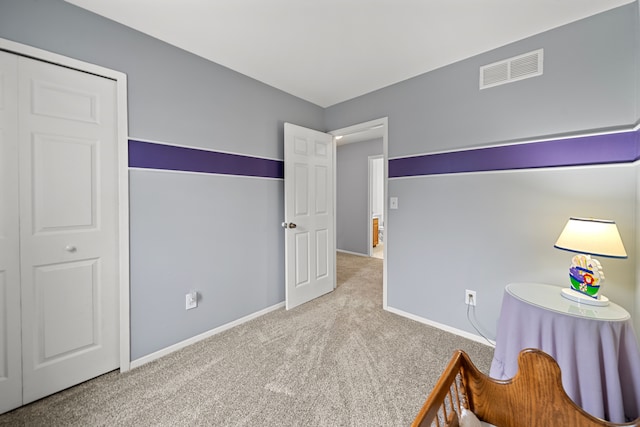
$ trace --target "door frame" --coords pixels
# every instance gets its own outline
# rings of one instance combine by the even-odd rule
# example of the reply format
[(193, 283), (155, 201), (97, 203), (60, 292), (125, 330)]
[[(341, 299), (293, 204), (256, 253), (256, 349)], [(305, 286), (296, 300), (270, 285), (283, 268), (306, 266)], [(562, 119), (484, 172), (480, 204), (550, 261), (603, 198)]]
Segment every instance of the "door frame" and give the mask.
[[(384, 155), (372, 155), (368, 157), (368, 216), (366, 221), (372, 223), (373, 215), (373, 188), (372, 181), (374, 178), (372, 167), (374, 161), (378, 159), (383, 159), (383, 168), (384, 166)], [(370, 257), (373, 256), (373, 227), (369, 225), (368, 230), (368, 254)], [(385, 199), (384, 190), (384, 177), (383, 180), (383, 208)], [(384, 245), (383, 247), (383, 255), (384, 253)], [(383, 230), (383, 236), (384, 234), (384, 228)]]
[[(370, 130), (375, 127), (381, 127), (381, 131), (383, 140), (383, 186), (384, 196), (383, 208), (385, 223), (383, 234), (383, 240), (385, 243), (383, 247), (383, 309), (387, 310), (387, 254), (388, 246), (386, 243), (388, 240), (387, 236), (388, 230), (388, 179), (388, 116), (372, 120), (327, 132), (333, 136), (334, 162), (336, 157), (337, 140), (335, 136), (342, 135), (346, 135)], [(334, 168), (334, 218), (337, 218), (336, 205), (337, 186), (336, 168)], [(337, 236), (334, 235), (334, 241), (337, 242)]]
[(116, 82), (117, 130), (117, 145), (118, 207), (118, 252), (117, 257), (119, 265), (118, 279), (119, 285), (120, 359), (120, 371), (124, 372), (130, 370), (130, 306), (129, 291), (130, 287), (129, 276), (129, 191), (128, 164), (128, 124), (127, 101), (127, 77), (124, 73), (23, 44), (0, 38), (0, 50), (88, 73), (107, 78)]

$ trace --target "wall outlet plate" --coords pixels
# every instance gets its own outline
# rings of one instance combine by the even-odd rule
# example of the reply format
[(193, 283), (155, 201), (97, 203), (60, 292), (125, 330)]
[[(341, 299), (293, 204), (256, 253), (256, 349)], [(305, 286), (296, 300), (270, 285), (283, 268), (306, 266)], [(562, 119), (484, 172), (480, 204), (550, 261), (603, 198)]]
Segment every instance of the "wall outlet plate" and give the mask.
[(465, 290), (465, 304), (469, 305), (476, 306), (477, 301), (476, 300), (476, 291), (472, 290)]
[(192, 309), (197, 307), (197, 292), (195, 291), (190, 291), (190, 292), (186, 294), (186, 310)]

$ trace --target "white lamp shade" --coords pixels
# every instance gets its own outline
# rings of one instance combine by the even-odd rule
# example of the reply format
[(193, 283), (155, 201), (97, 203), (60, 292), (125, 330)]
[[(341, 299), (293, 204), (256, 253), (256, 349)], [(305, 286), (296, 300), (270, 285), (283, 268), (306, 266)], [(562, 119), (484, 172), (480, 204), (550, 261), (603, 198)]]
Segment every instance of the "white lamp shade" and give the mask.
[(598, 219), (576, 218), (570, 218), (554, 246), (557, 248), (584, 254), (617, 258), (626, 258), (627, 254), (616, 225), (614, 221)]

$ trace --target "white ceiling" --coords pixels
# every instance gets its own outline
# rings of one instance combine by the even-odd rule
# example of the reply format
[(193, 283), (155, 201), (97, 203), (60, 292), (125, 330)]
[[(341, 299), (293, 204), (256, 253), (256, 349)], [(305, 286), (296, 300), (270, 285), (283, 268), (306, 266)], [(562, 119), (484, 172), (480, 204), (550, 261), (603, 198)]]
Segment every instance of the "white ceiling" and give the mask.
[(631, 2), (636, 0), (201, 0), (65, 0), (133, 28), (323, 107), (327, 107), (546, 30)]

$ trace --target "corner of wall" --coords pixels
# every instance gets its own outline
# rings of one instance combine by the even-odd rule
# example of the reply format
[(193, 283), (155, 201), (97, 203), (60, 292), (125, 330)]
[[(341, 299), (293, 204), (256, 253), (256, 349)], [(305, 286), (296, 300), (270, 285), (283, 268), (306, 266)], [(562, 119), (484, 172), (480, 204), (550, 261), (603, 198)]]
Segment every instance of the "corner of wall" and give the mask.
[[(640, 161), (636, 161), (636, 193), (635, 216), (635, 228), (636, 232), (635, 251), (635, 263), (636, 267), (635, 274), (635, 305), (634, 303), (635, 313), (633, 314), (634, 322), (634, 327), (636, 331), (636, 335), (640, 337)], [(638, 144), (640, 144), (640, 137), (638, 137)]]
[[(636, 330), (636, 334), (640, 337), (640, 231), (640, 160), (636, 160), (636, 189), (635, 222), (636, 237), (635, 246), (635, 263), (636, 267), (635, 274), (635, 283), (634, 326)], [(640, 0), (636, 0), (635, 5), (636, 10), (635, 41), (634, 62), (636, 79), (635, 80), (635, 110), (636, 124), (640, 126)], [(640, 136), (637, 136), (636, 149), (640, 152)]]
[(634, 53), (635, 61), (635, 74), (637, 77), (635, 81), (635, 94), (636, 98), (635, 107), (635, 116), (637, 120), (636, 124), (640, 124), (640, 0), (636, 0), (635, 5), (636, 10), (635, 41), (635, 49)]

